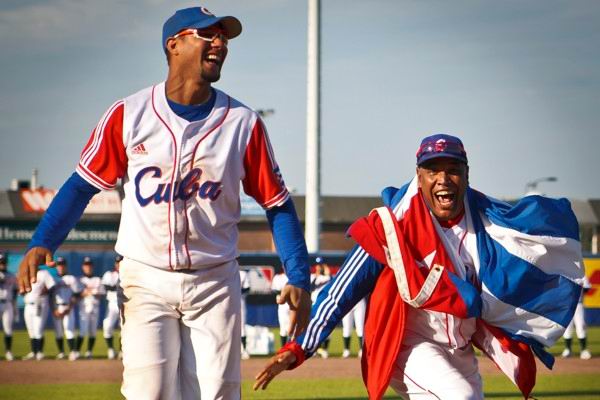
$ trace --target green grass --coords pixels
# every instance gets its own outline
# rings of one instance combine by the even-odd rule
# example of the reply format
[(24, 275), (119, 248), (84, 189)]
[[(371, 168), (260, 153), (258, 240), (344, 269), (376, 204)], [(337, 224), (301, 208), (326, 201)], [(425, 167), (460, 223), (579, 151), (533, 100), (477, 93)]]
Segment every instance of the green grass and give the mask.
[[(242, 399), (265, 399), (294, 400), (312, 399), (345, 400), (366, 399), (366, 392), (360, 379), (314, 379), (312, 380), (279, 380), (272, 383), (267, 391), (252, 392), (252, 382), (244, 381), (242, 385)], [(0, 385), (0, 399), (23, 400), (37, 399), (54, 400), (80, 400), (121, 399), (119, 384), (37, 385)], [(600, 393), (600, 380), (597, 375), (564, 375), (552, 376), (544, 375), (538, 377), (537, 389), (533, 394), (540, 399), (573, 400), (597, 400)], [(484, 377), (484, 390), (486, 399), (505, 400), (518, 400), (522, 399), (511, 383), (502, 376), (496, 375)], [(385, 399), (401, 399), (389, 389)]]
[[(273, 382), (267, 391), (254, 392), (251, 388), (253, 381), (245, 380), (242, 384), (242, 398), (247, 399), (270, 399), (293, 400), (309, 399), (354, 400), (366, 398), (366, 392), (360, 379), (330, 379), (290, 380), (280, 379)], [(74, 400), (121, 399), (119, 383), (113, 384), (62, 384), (0, 385), (0, 399), (23, 400), (35, 399), (54, 400)], [(600, 398), (600, 371), (596, 374), (566, 374), (538, 375), (536, 387), (533, 395), (540, 399), (563, 400), (590, 400)], [(497, 400), (516, 400), (521, 398), (513, 384), (504, 375), (483, 375), (485, 398)], [(30, 350), (25, 331), (17, 331), (15, 335), (13, 349), (15, 355), (22, 356)], [(590, 327), (588, 331), (588, 347), (594, 355), (600, 356), (600, 327)], [(341, 355), (343, 348), (340, 329), (331, 336), (330, 353), (333, 357)], [(46, 334), (46, 355), (51, 358), (57, 354), (53, 333), (49, 330)], [(97, 341), (93, 355), (98, 358), (105, 357), (106, 347), (101, 332), (98, 332)], [(562, 340), (549, 350), (558, 356), (562, 350)], [(390, 389), (385, 399), (400, 399)], [(357, 351), (357, 343), (354, 337), (352, 343), (353, 352)], [(575, 339), (574, 350), (578, 353), (578, 345)], [(119, 336), (117, 331), (115, 342)]]

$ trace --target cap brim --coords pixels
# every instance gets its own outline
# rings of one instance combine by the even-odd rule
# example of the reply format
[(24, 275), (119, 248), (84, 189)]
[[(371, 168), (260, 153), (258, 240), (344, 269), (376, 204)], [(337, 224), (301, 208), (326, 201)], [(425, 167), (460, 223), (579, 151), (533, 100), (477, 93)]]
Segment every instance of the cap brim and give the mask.
[(240, 35), (242, 31), (242, 26), (240, 21), (236, 18), (232, 16), (226, 16), (222, 17), (217, 17), (213, 19), (207, 19), (201, 23), (193, 24), (193, 26), (189, 26), (189, 28), (198, 28), (200, 29), (209, 27), (214, 25), (218, 23), (222, 24), (227, 33), (227, 38), (232, 39)]
[(468, 164), (467, 160), (465, 157), (457, 155), (445, 153), (432, 153), (424, 156), (421, 159), (417, 164), (417, 166), (420, 166), (429, 161), (438, 158), (451, 158), (456, 159), (466, 164)]

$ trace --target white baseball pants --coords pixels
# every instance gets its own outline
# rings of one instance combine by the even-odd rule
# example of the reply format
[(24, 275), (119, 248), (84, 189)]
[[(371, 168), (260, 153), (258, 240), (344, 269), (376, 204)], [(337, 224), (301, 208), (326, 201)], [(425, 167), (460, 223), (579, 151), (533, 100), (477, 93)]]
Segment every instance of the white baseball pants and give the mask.
[(241, 335), (242, 337), (246, 336), (245, 325), (246, 327), (246, 300), (245, 296), (241, 296), (240, 306), (241, 324)]
[(126, 258), (120, 263), (123, 314), (121, 334), (122, 339), (124, 374), (121, 392), (128, 399), (208, 400), (215, 399), (236, 400), (241, 398), (240, 388), (241, 376), (240, 366), (241, 328), (240, 312), (241, 290), (238, 263), (234, 260), (211, 268), (189, 272), (176, 272), (158, 269)]
[(586, 325), (584, 315), (584, 308), (583, 303), (579, 302), (577, 305), (573, 318), (567, 327), (562, 337), (566, 339), (571, 339), (573, 336), (573, 331), (575, 328), (576, 334), (578, 339), (586, 338)]
[[(56, 338), (59, 339), (66, 337), (66, 339), (73, 339), (75, 336), (75, 310), (71, 309), (69, 313), (60, 318), (53, 317)], [(59, 305), (56, 309), (60, 312), (64, 311), (67, 306), (63, 305)]]
[(112, 338), (113, 334), (118, 321), (120, 312), (118, 303), (114, 301), (108, 301), (107, 305), (105, 318), (103, 320), (103, 338)]
[(99, 315), (99, 306), (95, 305), (92, 307), (87, 307), (80, 301), (79, 317), (80, 321), (80, 333), (81, 337), (96, 337)]
[(344, 338), (351, 337), (353, 327), (356, 331), (358, 337), (363, 337), (364, 323), (365, 319), (366, 307), (366, 301), (367, 300), (363, 299), (357, 303), (352, 310), (351, 310), (343, 317), (342, 322), (342, 334)]
[(13, 331), (14, 311), (13, 303), (9, 301), (4, 302), (0, 303), (0, 312), (4, 334), (7, 336), (12, 336)]
[(470, 344), (462, 349), (452, 349), (433, 342), (425, 341), (408, 346), (402, 346), (396, 362), (390, 383), (391, 387), (405, 399), (428, 400), (432, 399), (455, 400), (483, 400), (482, 380), (478, 370), (478, 364), (473, 348)]
[(32, 339), (41, 339), (43, 336), (43, 332), (48, 314), (49, 305), (47, 296), (42, 296), (35, 302), (26, 303), (24, 309), (24, 318), (29, 337)]
[(280, 332), (280, 336), (288, 336), (288, 332), (290, 321), (290, 309), (288, 304), (286, 303), (278, 305), (278, 319)]

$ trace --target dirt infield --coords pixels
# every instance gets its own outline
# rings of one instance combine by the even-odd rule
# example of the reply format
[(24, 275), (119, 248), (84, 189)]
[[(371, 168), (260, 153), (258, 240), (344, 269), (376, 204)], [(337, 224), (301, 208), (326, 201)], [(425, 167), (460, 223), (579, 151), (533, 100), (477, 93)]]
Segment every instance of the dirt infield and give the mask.
[[(82, 360), (74, 362), (49, 360), (41, 361), (16, 361), (10, 362), (0, 361), (0, 384), (57, 383), (117, 383), (121, 381), (122, 365), (119, 361), (99, 360)], [(301, 367), (295, 370), (286, 372), (282, 377), (286, 379), (343, 378), (360, 377), (360, 363), (358, 359), (328, 358), (330, 359), (310, 359)], [(600, 357), (585, 361), (573, 358), (574, 359), (557, 359), (554, 370), (550, 371), (538, 363), (538, 371), (542, 374), (556, 373), (561, 374), (597, 374), (600, 370)], [(242, 379), (252, 379), (266, 362), (266, 358), (256, 358), (242, 362)], [(498, 370), (488, 359), (479, 359), (481, 374), (500, 374)]]

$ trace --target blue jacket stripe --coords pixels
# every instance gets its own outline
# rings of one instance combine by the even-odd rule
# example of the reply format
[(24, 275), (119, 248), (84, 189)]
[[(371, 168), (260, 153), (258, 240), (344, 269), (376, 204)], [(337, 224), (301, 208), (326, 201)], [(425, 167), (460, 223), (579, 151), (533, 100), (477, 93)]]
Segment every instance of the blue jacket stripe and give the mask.
[(320, 331), (323, 329), (319, 329), (322, 325), (326, 324), (327, 320), (326, 314), (329, 314), (329, 310), (337, 305), (337, 298), (341, 289), (344, 284), (353, 273), (367, 257), (366, 253), (362, 248), (358, 248), (351, 253), (344, 263), (337, 276), (328, 284), (323, 288), (312, 308), (311, 315), (311, 320), (304, 341), (299, 341), (305, 349), (311, 353), (310, 349), (314, 348), (318, 342)]

